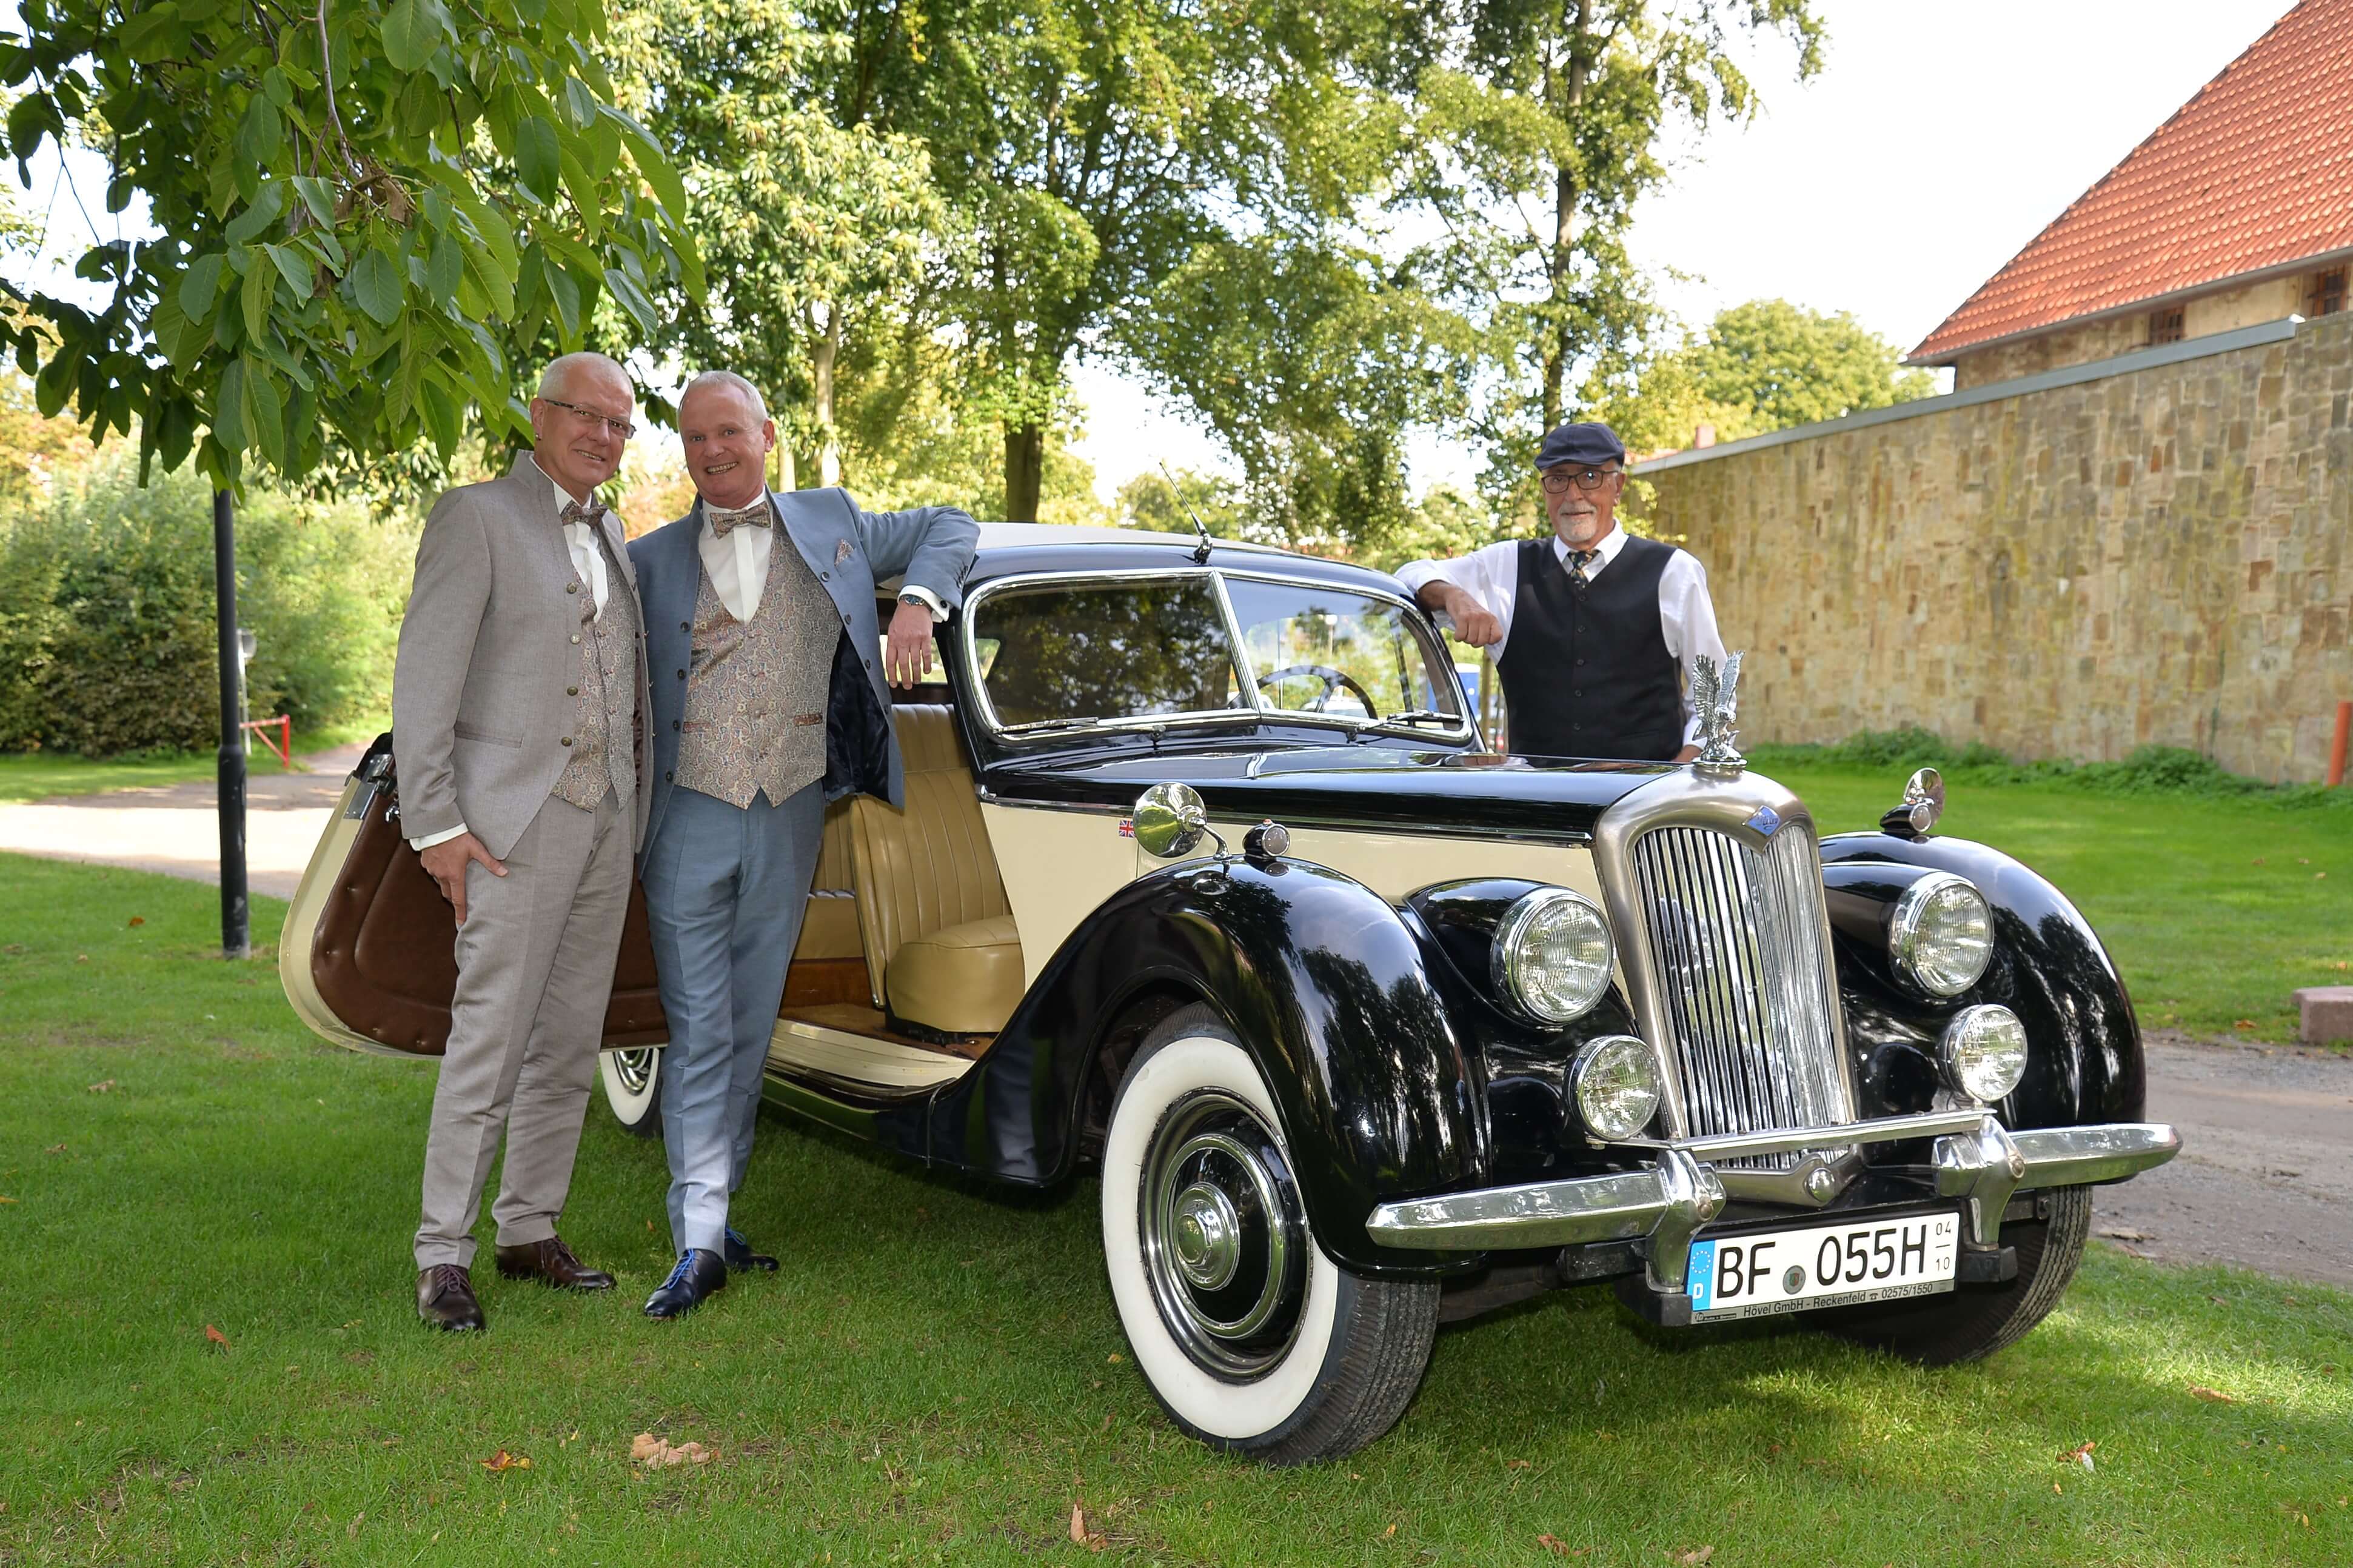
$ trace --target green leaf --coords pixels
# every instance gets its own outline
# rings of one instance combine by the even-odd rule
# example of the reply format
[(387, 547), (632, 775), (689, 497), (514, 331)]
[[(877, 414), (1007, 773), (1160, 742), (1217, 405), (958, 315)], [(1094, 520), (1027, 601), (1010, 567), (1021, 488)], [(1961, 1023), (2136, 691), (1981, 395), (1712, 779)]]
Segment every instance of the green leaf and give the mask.
[(385, 15), (381, 33), (386, 58), (397, 71), (414, 72), (425, 68), (444, 40), (447, 25), (447, 11), (438, 0), (396, 0)]
[(201, 321), (209, 319), (217, 295), (226, 258), (222, 252), (212, 252), (198, 258), (191, 264), (183, 278), (178, 294), (179, 306), (187, 321)]
[(568, 351), (578, 344), (581, 336), (582, 292), (579, 284), (566, 268), (560, 266), (551, 265), (546, 268), (545, 279), (559, 327), (559, 339)]
[(246, 425), (265, 458), (272, 464), (283, 467), (286, 457), (286, 432), (283, 397), (274, 382), (262, 367), (245, 362), (242, 390)]
[(237, 149), (240, 156), (255, 164), (266, 167), (275, 160), (283, 146), (283, 127), (279, 110), (267, 95), (257, 92), (250, 99), (237, 135)]
[(179, 5), (166, 0), (164, 4), (142, 8), (126, 22), (119, 37), (124, 53), (136, 63), (152, 64), (185, 54), (190, 36)]
[(194, 433), (194, 410), (185, 398), (174, 396), (163, 401), (152, 413), (149, 426), (156, 432), (156, 445), (166, 472), (175, 471), (186, 458), (193, 444)]
[(684, 224), (687, 206), (685, 190), (679, 174), (647, 131), (625, 112), (607, 105), (604, 111), (617, 124), (636, 164), (653, 189), (656, 195), (673, 222)]
[(518, 182), (533, 200), (542, 205), (553, 205), (559, 193), (561, 146), (554, 125), (543, 116), (533, 115), (517, 125), (515, 153)]
[(599, 119), (600, 105), (594, 92), (575, 76), (566, 75), (563, 86), (563, 100), (568, 121), (575, 130), (585, 130)]
[(242, 452), (248, 443), (246, 426), (243, 385), (245, 372), (243, 360), (235, 360), (225, 368), (216, 390), (215, 409), (212, 429), (213, 439), (227, 452), (232, 454)]
[(223, 230), (225, 242), (232, 246), (244, 245), (256, 238), (282, 215), (285, 196), (283, 184), (273, 181), (259, 186), (245, 210)]
[(286, 71), (275, 65), (263, 71), (262, 88), (269, 101), (281, 111), (292, 108), (293, 96), (292, 88)]
[(440, 384), (438, 378), (428, 374), (420, 379), (418, 389), (420, 408), (436, 447), (444, 458), (454, 451), (462, 435), (461, 412), (453, 397)]
[(298, 300), (306, 299), (315, 292), (316, 279), (314, 270), (292, 248), (272, 244), (262, 247), (280, 276), (284, 278)]
[(61, 135), (61, 123), (53, 102), (46, 94), (32, 93), (17, 100), (9, 110), (7, 123), (10, 152), (20, 160), (27, 158), (38, 146), (44, 135)]
[(315, 222), (323, 229), (332, 229), (335, 224), (333, 195), (324, 182), (313, 176), (297, 175), (290, 181)]
[(585, 237), (594, 243), (602, 233), (604, 214), (596, 183), (570, 149), (565, 148), (561, 162), (564, 183), (580, 216)]
[(248, 338), (265, 337), (279, 274), (273, 267), (261, 265), (258, 257), (247, 270), (242, 291), (243, 321)]
[(607, 268), (604, 274), (604, 281), (617, 301), (649, 337), (659, 331), (659, 317), (650, 300), (638, 282), (617, 268)]
[(71, 394), (80, 356), (69, 352), (58, 352), (42, 370), (36, 381), (36, 406), (44, 418), (54, 417), (62, 410)]
[(436, 300), (446, 304), (455, 299), (463, 272), (463, 253), (454, 235), (445, 231), (435, 238), (427, 262), (427, 286), (428, 293)]
[(371, 247), (353, 268), (350, 275), (354, 300), (364, 313), (381, 325), (389, 327), (400, 314), (406, 291), (404, 276), (398, 263), (381, 247)]
[[(490, 314), (501, 321), (512, 318), (514, 310), (513, 287), (507, 276), (497, 268), (486, 247), (479, 242), (467, 242), (462, 247), (467, 272), (490, 300)], [(479, 324), (469, 322), (479, 330)]]

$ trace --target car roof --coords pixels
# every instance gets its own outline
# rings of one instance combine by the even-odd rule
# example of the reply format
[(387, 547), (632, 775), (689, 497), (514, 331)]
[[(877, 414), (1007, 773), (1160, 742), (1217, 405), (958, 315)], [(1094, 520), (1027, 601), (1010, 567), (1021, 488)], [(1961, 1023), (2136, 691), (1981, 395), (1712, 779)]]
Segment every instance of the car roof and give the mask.
[[(1031, 572), (1123, 571), (1192, 565), (1200, 542), (1198, 536), (1113, 527), (1001, 522), (982, 522), (970, 583)], [(1361, 566), (1272, 546), (1214, 538), (1208, 564), (1230, 570), (1270, 571), (1342, 586), (1379, 589), (1394, 595), (1402, 592), (1394, 577)]]

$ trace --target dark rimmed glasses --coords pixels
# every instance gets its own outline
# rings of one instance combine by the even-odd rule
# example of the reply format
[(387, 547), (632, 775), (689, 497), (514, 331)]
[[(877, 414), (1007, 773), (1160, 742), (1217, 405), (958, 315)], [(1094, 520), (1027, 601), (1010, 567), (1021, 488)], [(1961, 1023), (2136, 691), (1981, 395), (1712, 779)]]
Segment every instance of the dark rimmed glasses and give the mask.
[(1541, 470), (1540, 480), (1543, 489), (1551, 494), (1564, 494), (1573, 483), (1578, 489), (1589, 491), (1600, 488), (1605, 481), (1622, 473), (1621, 469), (1609, 469), (1591, 467), (1571, 468), (1567, 464)]
[(568, 412), (583, 422), (593, 425), (601, 424), (616, 437), (625, 441), (634, 436), (636, 426), (628, 421), (604, 416), (584, 406), (543, 395), (538, 400)]

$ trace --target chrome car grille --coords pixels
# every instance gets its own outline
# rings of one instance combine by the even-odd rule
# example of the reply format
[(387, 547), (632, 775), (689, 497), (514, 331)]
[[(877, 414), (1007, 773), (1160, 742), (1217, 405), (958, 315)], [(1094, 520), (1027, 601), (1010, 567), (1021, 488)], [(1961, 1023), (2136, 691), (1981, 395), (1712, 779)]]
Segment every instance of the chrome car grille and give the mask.
[[(1654, 826), (1631, 841), (1632, 891), (1647, 929), (1653, 993), (1677, 1073), (1686, 1134), (1694, 1137), (1849, 1122), (1854, 1119), (1850, 1086), (1841, 1061), (1840, 1003), (1826, 946), (1819, 852), (1808, 823), (1783, 821), (1761, 850), (1712, 827)], [(1803, 1157), (1794, 1152), (1737, 1163), (1758, 1169), (1790, 1169)]]

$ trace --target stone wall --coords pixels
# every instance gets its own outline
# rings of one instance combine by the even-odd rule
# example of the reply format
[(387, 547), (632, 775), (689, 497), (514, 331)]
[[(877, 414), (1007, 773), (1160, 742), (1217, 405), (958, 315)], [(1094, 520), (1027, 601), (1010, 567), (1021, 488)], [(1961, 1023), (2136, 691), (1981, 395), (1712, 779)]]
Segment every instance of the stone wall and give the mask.
[[(1952, 355), (1956, 391), (2120, 355), (2147, 344), (2152, 311), (2138, 310), (2071, 325), (1974, 352), (1963, 351)], [(2180, 300), (2183, 337), (2194, 339), (2307, 311), (2315, 275), (2300, 273), (2224, 289)]]
[(1652, 532), (1684, 542), (1708, 568), (1726, 647), (1752, 650), (1743, 679), (1742, 732), (1750, 741), (1831, 742), (1861, 730), (1919, 723), (1957, 742), (1979, 739), (2020, 758), (2116, 759), (2149, 742), (2198, 748), (2234, 772), (2269, 780), (2316, 780), (2325, 771), (2336, 702), (2353, 696), (2347, 612), (2353, 591), (2353, 312), (2306, 323), (2282, 341), (2214, 353), (2178, 344), (2174, 362), (2040, 389), (1937, 400), (1641, 465), (1653, 495), (1642, 511)]

